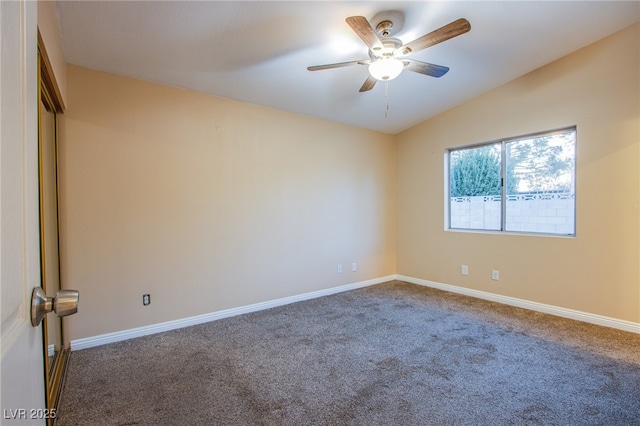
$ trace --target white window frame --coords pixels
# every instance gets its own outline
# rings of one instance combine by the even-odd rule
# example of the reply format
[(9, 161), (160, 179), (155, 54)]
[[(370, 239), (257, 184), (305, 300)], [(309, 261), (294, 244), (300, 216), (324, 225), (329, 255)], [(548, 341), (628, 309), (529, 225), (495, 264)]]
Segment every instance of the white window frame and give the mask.
[[(529, 235), (538, 236), (567, 237), (575, 237), (577, 228), (576, 197), (577, 144), (578, 134), (576, 125), (558, 129), (533, 133), (490, 141), (460, 146), (446, 149), (444, 157), (445, 185), (444, 195), (445, 231), (477, 233)], [(507, 199), (505, 182), (507, 174), (506, 147), (508, 143), (545, 136), (549, 136), (568, 132), (574, 132), (574, 149), (572, 177), (573, 183), (573, 232), (569, 233), (506, 230), (507, 216)], [(490, 145), (500, 145), (500, 164), (501, 168), (500, 199), (500, 229), (452, 227), (451, 222), (451, 166), (450, 156), (452, 152), (483, 147)]]

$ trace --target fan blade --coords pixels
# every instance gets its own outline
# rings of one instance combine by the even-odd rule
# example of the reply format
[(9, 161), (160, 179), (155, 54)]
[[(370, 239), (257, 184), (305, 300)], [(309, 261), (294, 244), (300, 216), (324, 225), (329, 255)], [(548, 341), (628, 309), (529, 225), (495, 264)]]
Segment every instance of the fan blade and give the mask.
[(409, 59), (404, 59), (402, 63), (405, 63), (405, 69), (418, 73), (433, 77), (439, 78), (448, 72), (449, 68), (445, 66), (437, 65)]
[(367, 60), (361, 60), (357, 61), (351, 61), (331, 64), (312, 66), (306, 68), (310, 71), (312, 71), (323, 70), (328, 69), (344, 67), (354, 65), (360, 64), (361, 65), (366, 65), (371, 61)]
[(346, 18), (347, 23), (352, 29), (363, 41), (372, 51), (378, 51), (384, 48), (383, 47), (382, 43), (366, 18), (361, 16), (354, 16)]
[(375, 85), (377, 81), (378, 80), (371, 76), (369, 76), (360, 89), (359, 92), (365, 92), (371, 90)]
[(442, 27), (417, 39), (402, 46), (398, 49), (402, 55), (408, 55), (432, 46), (467, 32), (471, 29), (470, 23), (466, 19), (461, 18)]

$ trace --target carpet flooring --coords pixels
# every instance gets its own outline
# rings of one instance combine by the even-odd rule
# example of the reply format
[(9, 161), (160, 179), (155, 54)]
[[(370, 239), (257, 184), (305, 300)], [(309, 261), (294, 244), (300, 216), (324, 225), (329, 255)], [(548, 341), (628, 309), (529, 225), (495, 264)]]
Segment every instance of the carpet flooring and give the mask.
[(93, 348), (72, 352), (58, 413), (57, 425), (541, 425), (640, 425), (640, 335), (583, 323), (397, 281), (378, 285), (195, 326)]

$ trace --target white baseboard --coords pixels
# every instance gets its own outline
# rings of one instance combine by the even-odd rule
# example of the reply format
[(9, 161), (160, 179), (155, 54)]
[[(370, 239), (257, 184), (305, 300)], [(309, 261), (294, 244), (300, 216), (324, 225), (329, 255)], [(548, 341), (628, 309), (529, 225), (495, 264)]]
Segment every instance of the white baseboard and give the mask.
[(396, 279), (407, 282), (469, 296), (513, 306), (585, 322), (635, 333), (640, 334), (640, 323), (633, 322), (584, 312), (525, 300), (457, 286), (430, 281), (401, 275), (396, 275)]
[(210, 313), (162, 323), (125, 330), (86, 338), (71, 340), (71, 350), (74, 351), (172, 330), (275, 307), (365, 287), (393, 280), (398, 280), (482, 299), (585, 322), (640, 334), (640, 323), (633, 322), (540, 303), (442, 283), (401, 275), (392, 275), (293, 296)]
[(125, 340), (204, 323), (248, 313), (298, 302), (378, 284), (396, 279), (395, 275), (387, 276), (317, 291), (244, 306), (181, 319), (152, 325), (125, 330), (91, 337), (71, 340), (71, 351), (84, 349)]

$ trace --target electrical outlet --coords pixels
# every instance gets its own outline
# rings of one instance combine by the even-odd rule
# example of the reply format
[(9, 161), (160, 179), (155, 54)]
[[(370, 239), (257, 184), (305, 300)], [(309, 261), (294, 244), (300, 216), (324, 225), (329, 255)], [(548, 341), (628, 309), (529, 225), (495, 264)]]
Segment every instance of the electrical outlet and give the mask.
[(461, 265), (461, 274), (467, 276), (465, 275), (469, 275), (468, 265)]
[(497, 280), (495, 281), (499, 280), (499, 271), (497, 270), (492, 270), (492, 280)]
[(337, 267), (337, 273), (340, 274), (342, 273), (342, 264), (338, 264)]
[(357, 270), (357, 263), (353, 262), (352, 265), (352, 270), (351, 268), (352, 272), (358, 271)]
[(144, 294), (143, 297), (143, 305), (145, 305), (145, 306), (150, 304), (150, 295), (148, 294)]

